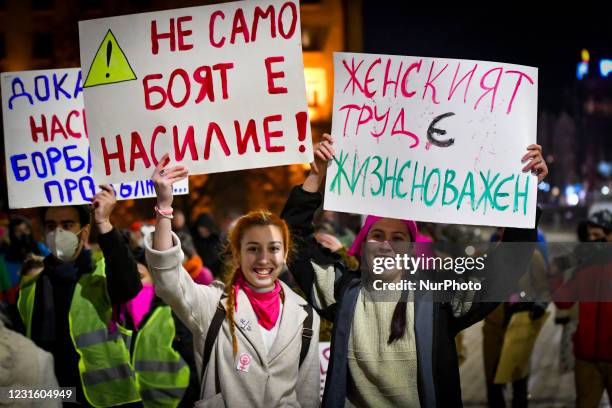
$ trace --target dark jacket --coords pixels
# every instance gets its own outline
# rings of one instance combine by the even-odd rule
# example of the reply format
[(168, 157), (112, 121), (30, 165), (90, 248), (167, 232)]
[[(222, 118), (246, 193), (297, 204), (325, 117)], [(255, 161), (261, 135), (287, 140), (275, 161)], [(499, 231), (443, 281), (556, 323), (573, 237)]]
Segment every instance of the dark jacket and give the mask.
[[(224, 248), (224, 242), (216, 226), (209, 214), (203, 214), (198, 217), (192, 232), (193, 243), (197, 253), (203, 261), (204, 266), (208, 268), (216, 279), (221, 279), (223, 272), (223, 261), (222, 256)], [(202, 237), (198, 231), (198, 226), (206, 227), (209, 231), (209, 237)]]
[[(79, 357), (74, 347), (70, 336), (68, 315), (77, 281), (84, 274), (93, 272), (93, 262), (90, 250), (83, 250), (77, 259), (72, 263), (61, 263), (52, 255), (47, 256), (44, 261), (45, 266), (38, 279), (36, 288), (34, 309), (32, 319), (32, 340), (40, 347), (54, 355), (55, 373), (61, 387), (77, 387), (77, 400), (85, 405), (88, 405), (82, 390), (78, 366)], [(138, 277), (137, 266), (129, 247), (119, 232), (115, 228), (109, 232), (98, 236), (99, 244), (104, 254), (106, 281), (111, 303), (116, 304), (127, 302), (139, 292), (142, 286)]]
[[(319, 245), (314, 238), (312, 222), (314, 214), (323, 200), (319, 193), (309, 193), (296, 186), (292, 191), (281, 215), (289, 225), (296, 244), (295, 254), (288, 267), (310, 302), (322, 316), (334, 322), (331, 343), (331, 352), (323, 401), (323, 407), (344, 407), (348, 388), (351, 382), (347, 359), (350, 332), (356, 304), (362, 286), (361, 273), (348, 271), (341, 259)], [(455, 337), (457, 333), (482, 319), (500, 303), (478, 302), (478, 294), (467, 311), (458, 317), (449, 303), (434, 302), (427, 298), (432, 294), (416, 292), (414, 305), (415, 335), (417, 354), (419, 399), (422, 407), (461, 407), (462, 403)], [(313, 287), (315, 275), (313, 263), (326, 267), (333, 265), (335, 273), (335, 295), (336, 303), (324, 309), (318, 308), (314, 299)], [(535, 242), (536, 230), (524, 230), (507, 228), (504, 237), (504, 241)], [(511, 262), (516, 265), (516, 271), (526, 271), (530, 253), (509, 257), (489, 257), (488, 265), (494, 266), (494, 262)], [(483, 282), (484, 293), (487, 286), (503, 287), (508, 282), (502, 282), (496, 277)], [(502, 279), (511, 279), (506, 276)]]

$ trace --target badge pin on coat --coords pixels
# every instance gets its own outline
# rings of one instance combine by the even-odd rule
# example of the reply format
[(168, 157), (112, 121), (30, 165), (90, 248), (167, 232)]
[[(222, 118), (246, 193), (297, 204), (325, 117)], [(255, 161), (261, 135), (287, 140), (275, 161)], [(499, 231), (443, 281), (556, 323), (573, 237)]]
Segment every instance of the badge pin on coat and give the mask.
[(251, 331), (251, 328), (250, 321), (243, 318), (241, 318), (240, 321), (240, 325), (241, 329), (249, 331)]
[(247, 353), (241, 353), (238, 360), (237, 369), (239, 371), (245, 372), (249, 372), (249, 370), (250, 364), (252, 360), (250, 355)]

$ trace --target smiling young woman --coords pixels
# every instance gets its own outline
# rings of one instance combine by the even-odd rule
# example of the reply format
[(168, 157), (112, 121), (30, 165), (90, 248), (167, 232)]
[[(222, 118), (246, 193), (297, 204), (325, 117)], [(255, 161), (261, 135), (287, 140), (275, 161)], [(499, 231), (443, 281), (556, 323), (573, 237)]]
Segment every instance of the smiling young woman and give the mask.
[[(420, 244), (429, 241), (420, 234), (414, 221), (368, 215), (348, 252), (359, 260), (359, 271), (353, 271), (335, 254), (322, 247), (314, 237), (313, 219), (323, 200), (319, 190), (324, 180), (329, 162), (336, 158), (331, 135), (324, 135), (322, 141), (315, 146), (311, 171), (302, 186), (296, 186), (291, 192), (281, 216), (288, 224), (297, 244), (294, 257), (289, 261), (289, 269), (300, 287), (320, 315), (334, 323), (332, 334), (330, 355), (322, 407), (366, 406), (371, 407), (462, 407), (462, 401), (455, 338), (457, 333), (482, 319), (497, 306), (495, 302), (482, 302), (483, 294), (476, 294), (469, 303), (457, 295), (449, 302), (434, 301), (431, 293), (426, 290), (401, 290), (393, 301), (377, 301), (368, 295), (367, 286), (372, 273), (373, 260), (378, 257), (393, 258), (407, 254), (409, 243)], [(526, 246), (518, 251), (506, 251), (488, 259), (488, 272), (500, 265), (513, 265), (513, 276), (518, 280), (531, 258), (530, 248)], [(527, 163), (522, 171), (533, 171), (541, 182), (548, 172), (540, 146), (531, 144), (521, 160)], [(536, 230), (505, 228), (504, 241), (527, 242), (535, 241)], [(390, 284), (399, 285), (402, 274), (394, 267), (377, 276)], [(484, 289), (510, 286), (491, 273), (481, 284)]]
[(320, 379), (318, 352), (319, 318), (309, 305), (278, 278), (285, 267), (292, 244), (287, 224), (277, 216), (267, 211), (254, 211), (240, 218), (230, 232), (229, 241), (231, 254), (226, 283), (215, 281), (209, 286), (197, 285), (182, 267), (183, 256), (178, 238), (171, 230), (172, 208), (172, 183), (187, 177), (186, 168), (179, 166), (167, 168), (169, 161), (167, 155), (160, 162), (152, 177), (157, 195), (157, 223), (155, 233), (145, 238), (146, 255), (157, 293), (166, 302), (193, 333), (197, 367), (202, 380), (198, 407), (237, 406), (267, 407), (274, 406), (319, 407)]

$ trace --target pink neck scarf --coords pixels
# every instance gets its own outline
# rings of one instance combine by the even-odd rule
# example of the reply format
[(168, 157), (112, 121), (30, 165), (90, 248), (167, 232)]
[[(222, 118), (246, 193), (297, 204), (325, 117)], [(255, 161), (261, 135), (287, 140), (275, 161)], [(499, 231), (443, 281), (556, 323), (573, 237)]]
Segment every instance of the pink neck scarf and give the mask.
[(151, 284), (143, 284), (143, 287), (139, 293), (132, 299), (126, 304), (126, 309), (132, 318), (135, 328), (138, 328), (144, 316), (149, 312), (152, 300), (155, 294), (154, 290), (154, 286)]
[[(281, 286), (277, 279), (273, 290), (266, 292), (258, 292), (252, 289), (245, 280), (241, 271), (237, 271), (238, 275), (234, 285), (237, 295), (239, 290), (243, 290), (247, 296), (257, 317), (259, 324), (267, 330), (271, 330), (276, 325), (280, 312), (280, 296)], [(238, 307), (237, 300), (236, 300), (236, 311)]]

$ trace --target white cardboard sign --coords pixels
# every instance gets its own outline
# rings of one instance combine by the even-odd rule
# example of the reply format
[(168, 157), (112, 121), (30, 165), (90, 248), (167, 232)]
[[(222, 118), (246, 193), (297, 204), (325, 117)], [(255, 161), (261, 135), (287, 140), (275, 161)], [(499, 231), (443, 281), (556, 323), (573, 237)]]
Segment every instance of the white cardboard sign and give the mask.
[(334, 104), (332, 131), (335, 141), (335, 158), (328, 169), (324, 209), (422, 221), (480, 225), (530, 227), (535, 225), (537, 179), (533, 174), (521, 172), (524, 165), (521, 161), (527, 146), (536, 142), (538, 72), (536, 68), (492, 62), (367, 54), (334, 53)]
[[(82, 95), (82, 82), (80, 68), (1, 73), (2, 104), (9, 207), (20, 208), (85, 204), (99, 191), (98, 182), (92, 175), (86, 117)], [(113, 184), (118, 199), (146, 198), (155, 196), (153, 183), (149, 180)], [(174, 194), (188, 194), (188, 180), (174, 184)]]
[(308, 162), (313, 159), (302, 58), (299, 5), (298, 1), (254, 0), (100, 19), (79, 22), (81, 60), (83, 69), (85, 103), (92, 149), (93, 171), (97, 179), (114, 182), (139, 179), (147, 176), (164, 153), (170, 153), (171, 161), (187, 166), (191, 174), (210, 173)]

